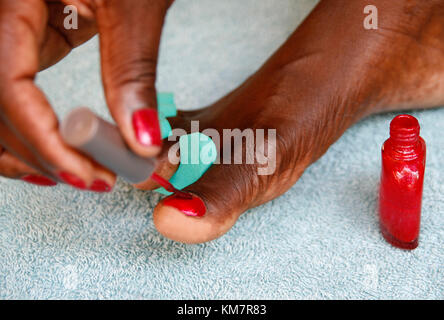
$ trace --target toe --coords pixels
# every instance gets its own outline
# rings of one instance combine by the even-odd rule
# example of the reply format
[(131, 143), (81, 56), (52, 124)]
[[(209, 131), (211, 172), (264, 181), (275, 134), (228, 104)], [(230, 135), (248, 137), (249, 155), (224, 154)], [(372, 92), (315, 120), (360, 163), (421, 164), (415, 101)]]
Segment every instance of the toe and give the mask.
[[(235, 220), (221, 224), (216, 220), (214, 215), (208, 212), (202, 199), (196, 196), (190, 199), (184, 199), (173, 195), (165, 199), (155, 208), (153, 217), (155, 226), (160, 233), (166, 237), (173, 240), (185, 243), (200, 243), (212, 240), (222, 235), (228, 231), (235, 222)], [(203, 214), (202, 217), (197, 215)]]
[(245, 166), (215, 165), (198, 181), (183, 190), (193, 196), (188, 198), (178, 195), (173, 195), (162, 200), (155, 209), (153, 215), (154, 223), (158, 231), (167, 238), (184, 243), (200, 243), (214, 240), (229, 231), (241, 214), (253, 204), (253, 200), (251, 188), (254, 188), (252, 183), (251, 174), (246, 171)]
[[(207, 242), (215, 239), (223, 235), (230, 230), (237, 220), (241, 213), (235, 214), (228, 212), (224, 215), (224, 219), (220, 220), (215, 212), (205, 210), (205, 215), (201, 217), (191, 216), (184, 212), (182, 208), (194, 205), (197, 201), (187, 204), (190, 200), (181, 199), (178, 201), (175, 196), (171, 196), (158, 204), (154, 211), (153, 219), (156, 229), (164, 236), (175, 241), (191, 244)], [(193, 207), (191, 211), (196, 210)], [(202, 201), (200, 198), (196, 198)]]

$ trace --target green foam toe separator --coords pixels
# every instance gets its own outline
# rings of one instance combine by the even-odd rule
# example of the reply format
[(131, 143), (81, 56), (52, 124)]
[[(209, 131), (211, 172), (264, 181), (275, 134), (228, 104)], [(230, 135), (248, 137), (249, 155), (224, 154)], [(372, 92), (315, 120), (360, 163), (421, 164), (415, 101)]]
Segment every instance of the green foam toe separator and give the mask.
[(173, 93), (163, 92), (158, 92), (157, 95), (157, 100), (158, 104), (174, 104), (174, 95)]
[(157, 101), (158, 107), (162, 112), (165, 117), (173, 117), (177, 115), (177, 110), (174, 98), (174, 94), (172, 93), (158, 93), (157, 96)]
[(161, 138), (164, 139), (169, 137), (172, 133), (172, 129), (170, 124), (168, 120), (163, 115), (160, 111), (159, 114), (159, 120), (161, 132)]
[[(181, 136), (179, 140), (180, 154), (180, 161), (179, 168), (169, 181), (178, 189), (182, 189), (197, 181), (211, 166), (217, 158), (217, 150), (213, 141), (207, 136), (201, 133), (196, 132), (188, 135)], [(162, 139), (169, 137), (172, 133), (172, 128), (167, 118), (177, 116), (177, 109), (174, 100), (174, 94), (170, 93), (158, 93), (157, 98), (159, 119), (162, 135)], [(163, 188), (159, 188), (154, 191), (167, 195), (172, 194)]]
[[(217, 157), (217, 151), (215, 143), (207, 136), (198, 132), (187, 135), (181, 136), (179, 140), (180, 154), (180, 162), (179, 167), (173, 177), (169, 180), (176, 188), (180, 190), (192, 184), (201, 178), (201, 177), (213, 164)], [(160, 188), (155, 190), (155, 191), (165, 195), (169, 195), (173, 193), (167, 191), (163, 188)]]
[(177, 109), (176, 105), (174, 101), (174, 93), (157, 93), (158, 112), (160, 125), (162, 137), (162, 139), (169, 137), (172, 133), (172, 129), (169, 121), (165, 118), (177, 116)]

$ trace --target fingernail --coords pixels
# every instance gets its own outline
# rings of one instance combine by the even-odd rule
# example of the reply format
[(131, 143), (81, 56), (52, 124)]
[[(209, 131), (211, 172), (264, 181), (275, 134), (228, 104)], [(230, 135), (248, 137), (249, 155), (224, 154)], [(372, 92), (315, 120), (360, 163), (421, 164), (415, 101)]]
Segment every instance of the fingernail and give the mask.
[(26, 182), (37, 185), (42, 186), (54, 186), (58, 184), (54, 181), (44, 176), (36, 175), (27, 175), (21, 178), (21, 179)]
[(86, 189), (86, 185), (85, 182), (76, 176), (70, 173), (66, 172), (62, 172), (58, 175), (62, 181), (79, 189)]
[(134, 128), (136, 137), (140, 144), (147, 146), (161, 146), (161, 136), (158, 115), (157, 111), (153, 109), (142, 109), (133, 113), (132, 119), (133, 127)]
[(94, 181), (93, 182), (90, 187), (89, 190), (96, 192), (100, 192), (101, 193), (105, 192), (109, 192), (113, 189), (112, 188), (108, 183), (104, 182), (106, 181), (100, 180), (99, 179)]
[(178, 195), (173, 195), (163, 200), (162, 205), (173, 207), (177, 209), (187, 216), (200, 217), (204, 216), (206, 212), (205, 204), (201, 199), (194, 195), (189, 198), (185, 198)]

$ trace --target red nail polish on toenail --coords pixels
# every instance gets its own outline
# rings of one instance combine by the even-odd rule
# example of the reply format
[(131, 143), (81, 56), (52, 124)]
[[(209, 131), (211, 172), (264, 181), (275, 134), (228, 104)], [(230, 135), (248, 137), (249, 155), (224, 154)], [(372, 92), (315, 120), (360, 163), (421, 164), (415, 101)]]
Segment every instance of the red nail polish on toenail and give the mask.
[(162, 205), (173, 207), (177, 209), (187, 216), (200, 217), (204, 216), (206, 212), (205, 206), (202, 200), (196, 196), (190, 194), (192, 198), (185, 198), (175, 194), (163, 200)]
[(85, 182), (76, 176), (70, 173), (66, 172), (62, 172), (58, 175), (62, 181), (75, 187), (79, 189), (86, 189), (86, 185)]
[(133, 127), (135, 131), (136, 137), (140, 144), (147, 146), (161, 146), (161, 136), (158, 115), (157, 111), (153, 109), (142, 109), (133, 113), (132, 120)]
[(54, 186), (58, 184), (54, 181), (44, 176), (36, 175), (28, 175), (21, 178), (21, 180), (22, 180), (29, 183), (41, 186)]
[(112, 191), (112, 187), (107, 183), (104, 181), (99, 179), (94, 181), (93, 182), (90, 187), (89, 190), (96, 192), (105, 193), (103, 192), (108, 192)]

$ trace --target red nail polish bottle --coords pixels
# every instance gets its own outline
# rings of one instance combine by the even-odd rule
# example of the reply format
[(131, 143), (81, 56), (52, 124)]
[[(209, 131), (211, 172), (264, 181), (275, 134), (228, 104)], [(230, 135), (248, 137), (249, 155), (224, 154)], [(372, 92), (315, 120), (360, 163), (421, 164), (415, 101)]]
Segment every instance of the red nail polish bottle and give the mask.
[(380, 226), (382, 234), (387, 241), (398, 248), (407, 249), (415, 249), (418, 245), (420, 226), (421, 207), (426, 154), (426, 143), (419, 135), (420, 127), (417, 119), (409, 115), (399, 115), (393, 119), (390, 125), (390, 138), (386, 140), (382, 148), (382, 166), (379, 203)]

